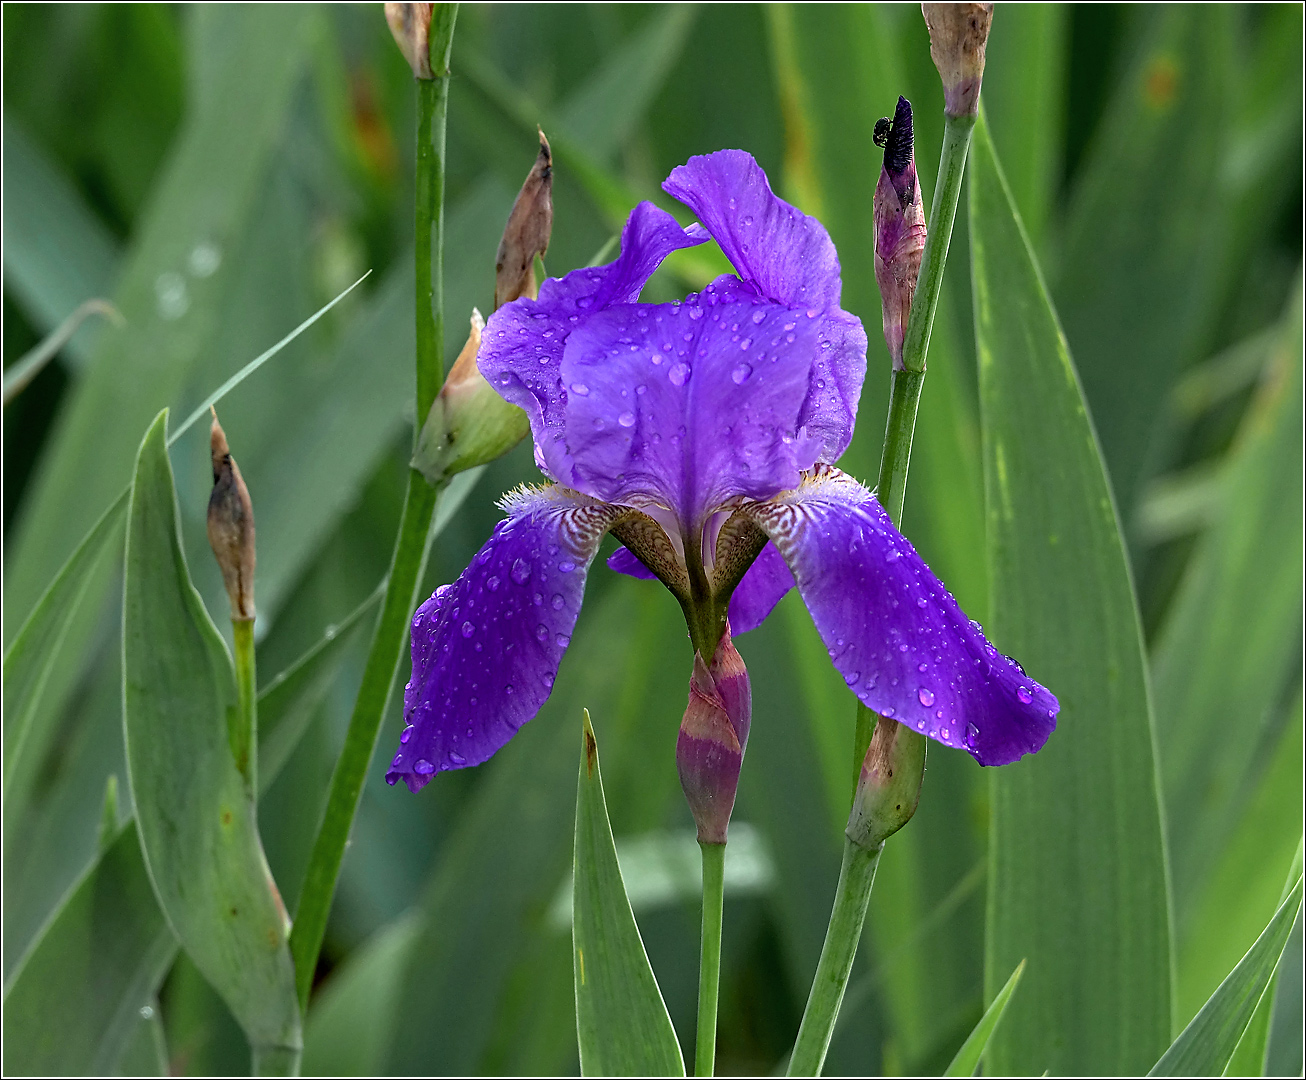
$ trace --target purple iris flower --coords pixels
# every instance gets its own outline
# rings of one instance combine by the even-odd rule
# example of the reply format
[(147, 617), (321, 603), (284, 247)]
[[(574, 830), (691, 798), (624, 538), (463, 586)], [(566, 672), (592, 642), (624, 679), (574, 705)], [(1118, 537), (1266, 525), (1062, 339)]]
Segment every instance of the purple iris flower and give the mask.
[[(711, 659), (728, 620), (735, 635), (757, 627), (795, 583), (849, 689), (868, 706), (988, 765), (1006, 764), (1040, 749), (1055, 726), (1056, 698), (989, 643), (863, 485), (832, 466), (850, 442), (866, 366), (866, 336), (859, 319), (840, 309), (840, 267), (833, 244), (822, 225), (775, 196), (761, 167), (744, 151), (724, 150), (678, 166), (662, 187), (692, 210), (702, 222), (685, 228), (648, 201), (631, 212), (616, 261), (545, 281), (536, 300), (521, 298), (492, 314), (477, 362), (491, 386), (530, 417), (537, 464), (555, 483), (513, 491), (501, 503), (507, 515), (456, 582), (439, 587), (412, 622), (412, 676), (405, 693), (405, 729), (386, 778), (418, 790), (438, 771), (482, 763), (504, 745), (547, 699), (578, 616), (588, 568), (609, 530), (624, 544), (608, 563), (621, 572), (660, 579), (681, 602), (697, 652)], [(736, 270), (679, 303), (638, 304), (645, 281), (671, 252), (715, 239)]]

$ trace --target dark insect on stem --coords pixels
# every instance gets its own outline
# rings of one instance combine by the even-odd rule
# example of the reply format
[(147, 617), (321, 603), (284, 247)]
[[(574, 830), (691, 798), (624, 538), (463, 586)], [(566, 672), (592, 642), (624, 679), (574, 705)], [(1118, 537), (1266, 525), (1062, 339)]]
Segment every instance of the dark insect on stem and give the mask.
[(873, 142), (880, 147), (884, 147), (888, 140), (891, 130), (891, 121), (886, 117), (881, 117), (875, 122), (873, 133)]

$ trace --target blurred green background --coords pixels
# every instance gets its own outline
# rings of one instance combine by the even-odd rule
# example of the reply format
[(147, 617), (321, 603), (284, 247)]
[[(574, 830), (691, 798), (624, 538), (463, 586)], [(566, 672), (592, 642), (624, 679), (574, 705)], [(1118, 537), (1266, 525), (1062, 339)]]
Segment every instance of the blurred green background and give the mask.
[[(259, 671), (264, 684), (342, 621), (383, 578), (398, 520), (411, 435), (413, 85), (377, 6), (229, 7), (4, 5), (4, 364), (8, 368), (89, 296), (112, 298), (127, 325), (87, 324), (3, 415), (5, 643), (79, 540), (124, 485), (146, 424), (166, 404), (176, 417), (368, 269), (366, 284), (219, 407), (258, 516)], [(998, 6), (982, 95), (991, 130), (1080, 374), (1123, 523), (1149, 653), (1172, 888), (1178, 1026), (1192, 1016), (1270, 918), (1301, 833), (1301, 7)], [(546, 709), (488, 766), (441, 777), (417, 798), (381, 779), (401, 722), (396, 694), (346, 857), (307, 1030), (305, 1072), (565, 1072), (577, 1070), (568, 925), (553, 906), (569, 875), (581, 706), (595, 718), (614, 832), (650, 885), (635, 910), (682, 1045), (692, 1053), (698, 952), (696, 890), (668, 867), (692, 825), (677, 784), (672, 753), (692, 654), (672, 597), (596, 565), (578, 630)], [(857, 434), (842, 466), (865, 480), (876, 475), (889, 381), (873, 270), (870, 198), (880, 165), (869, 131), (903, 92), (917, 109), (917, 162), (928, 203), (942, 136), (942, 95), (916, 6), (463, 5), (455, 38), (448, 138), (446, 345), (457, 352), (473, 304), (489, 313), (498, 235), (544, 128), (556, 150), (551, 274), (588, 264), (640, 197), (681, 212), (657, 187), (674, 164), (725, 146), (750, 150), (781, 193), (827, 224), (843, 263), (844, 307), (863, 318), (872, 344)], [(719, 1071), (771, 1073), (791, 1044), (826, 927), (849, 792), (853, 704), (795, 595), (739, 643), (754, 678), (755, 722), (735, 820), (754, 827), (750, 873), (726, 899)], [(827, 1073), (938, 1073), (982, 1012), (989, 783), (968, 755), (933, 746), (918, 817), (887, 849)], [(96, 860), (106, 779), (122, 778), (118, 568), (107, 559), (60, 657), (27, 766), (5, 786), (3, 959), (6, 979), (68, 887)], [(931, 350), (904, 519), (905, 532), (975, 618), (987, 618), (984, 500), (964, 197)], [(361, 671), (367, 635), (352, 631), (298, 750), (259, 808), (267, 857), (291, 910)], [(152, 994), (117, 1069), (197, 1074), (248, 1070), (244, 1036), (184, 957)], [(487, 469), (436, 540), (428, 588), (456, 577), (497, 520), (496, 497), (536, 473), (527, 445)], [(193, 431), (172, 451), (192, 572), (212, 613), (226, 606), (202, 527), (209, 486), (207, 441)], [(1301, 927), (1296, 927), (1270, 1037), (1272, 1072), (1301, 1072)], [(645, 299), (679, 296), (721, 270), (719, 253), (676, 256), (650, 283)]]

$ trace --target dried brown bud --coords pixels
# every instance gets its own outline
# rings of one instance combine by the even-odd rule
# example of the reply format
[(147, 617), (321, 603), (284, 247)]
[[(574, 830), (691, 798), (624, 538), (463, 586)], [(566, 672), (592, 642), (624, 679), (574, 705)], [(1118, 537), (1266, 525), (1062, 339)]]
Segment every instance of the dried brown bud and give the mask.
[(552, 162), (550, 145), (540, 129), (538, 156), (520, 191), (509, 217), (496, 257), (495, 309), (522, 296), (535, 299), (538, 289), (534, 273), (534, 259), (537, 254), (542, 257), (547, 251), (552, 227)]
[(954, 117), (977, 115), (980, 90), (985, 63), (985, 49), (993, 15), (993, 3), (922, 3), (921, 8), (930, 33), (932, 58), (941, 76), (945, 93), (945, 114)]
[(211, 408), (213, 419), (211, 430), (211, 456), (214, 484), (208, 506), (207, 527), (209, 540), (223, 577), (230, 602), (233, 621), (245, 621), (254, 619), (255, 524), (250, 497), (238, 467), (230, 453), (224, 432)]
[(867, 850), (874, 850), (888, 837), (903, 827), (915, 813), (919, 800), (926, 753), (926, 738), (889, 717), (879, 717), (863, 763), (846, 832), (848, 838)]
[(433, 79), (429, 53), (429, 33), (434, 5), (430, 3), (385, 3), (385, 16), (394, 39), (418, 79)]

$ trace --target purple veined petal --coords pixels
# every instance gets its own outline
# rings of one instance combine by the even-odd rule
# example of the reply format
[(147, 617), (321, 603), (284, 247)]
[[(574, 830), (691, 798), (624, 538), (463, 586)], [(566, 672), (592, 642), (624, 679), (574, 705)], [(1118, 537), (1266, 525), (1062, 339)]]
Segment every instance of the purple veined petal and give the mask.
[(737, 585), (729, 601), (728, 616), (733, 634), (737, 636), (760, 626), (779, 602), (795, 585), (794, 577), (775, 545), (768, 543)]
[(712, 286), (679, 305), (616, 305), (592, 319), (569, 338), (562, 362), (563, 380), (570, 392), (565, 411), (566, 443), (573, 462), (573, 486), (604, 501), (639, 505), (650, 502), (672, 509), (684, 534), (704, 523), (708, 512), (735, 497), (764, 498), (795, 485), (802, 470), (816, 461), (817, 447), (799, 431), (797, 422), (816, 345), (817, 325), (791, 310), (731, 289), (723, 303)]
[(547, 279), (541, 286), (538, 299), (521, 298), (491, 314), (478, 357), (478, 368), (499, 395), (527, 412), (541, 465), (559, 481), (571, 484), (571, 462), (563, 439), (563, 412), (568, 396), (561, 381), (561, 364), (565, 343), (572, 333), (609, 305), (633, 303), (651, 275), (670, 252), (702, 243), (709, 238), (698, 224), (683, 229), (669, 214), (646, 201), (634, 208), (623, 230), (620, 257), (606, 266), (576, 270), (560, 279)]
[(644, 565), (636, 555), (623, 545), (617, 548), (607, 560), (608, 567), (618, 573), (642, 580), (657, 580), (656, 576)]
[(577, 619), (588, 570), (604, 532), (625, 510), (601, 505), (556, 487), (518, 490), (503, 501), (507, 516), (456, 582), (442, 587), (418, 610), (412, 622), (412, 675), (405, 691), (405, 731), (385, 779), (392, 785), (401, 777), (415, 793), (437, 772), (482, 763), (500, 748), (544, 705)]
[(1041, 748), (1055, 727), (1058, 700), (988, 642), (979, 626), (967, 619), (955, 600), (897, 529), (869, 491), (837, 469), (817, 469), (795, 491), (747, 509), (784, 555), (835, 666), (858, 698), (879, 714), (889, 716), (947, 745), (967, 750), (981, 765), (1005, 765)]
[(694, 211), (742, 277), (770, 300), (802, 311), (820, 324), (818, 348), (811, 373), (808, 395), (798, 421), (821, 444), (820, 461), (835, 462), (850, 442), (866, 368), (867, 338), (859, 319), (840, 309), (841, 282), (839, 261), (832, 241), (822, 225), (773, 194), (765, 173), (750, 155), (741, 150), (725, 150), (694, 158), (673, 170), (663, 188)]

